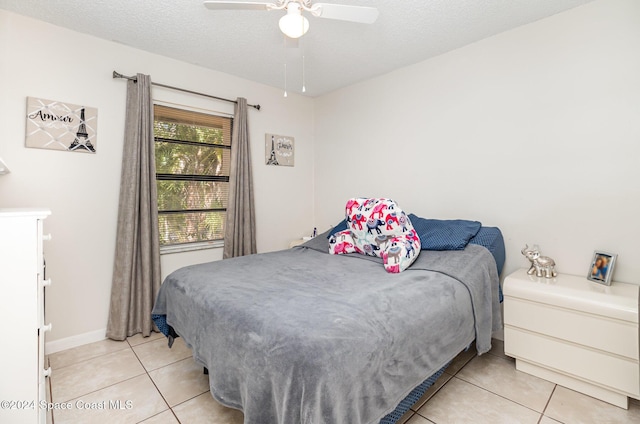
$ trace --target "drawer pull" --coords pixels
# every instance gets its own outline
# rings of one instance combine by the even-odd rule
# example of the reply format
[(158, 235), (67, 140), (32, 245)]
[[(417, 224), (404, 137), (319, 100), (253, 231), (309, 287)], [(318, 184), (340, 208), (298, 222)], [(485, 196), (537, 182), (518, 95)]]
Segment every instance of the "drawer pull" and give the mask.
[(50, 377), (52, 373), (52, 371), (51, 367), (46, 368), (48, 369), (43, 370), (43, 376), (46, 377)]
[(45, 325), (41, 327), (41, 332), (46, 332), (51, 331), (52, 327), (52, 323), (47, 324), (49, 325)]
[(42, 239), (44, 241), (50, 241), (52, 239), (52, 235), (50, 234), (43, 234)]
[(52, 283), (52, 279), (50, 278), (47, 279), (42, 281), (42, 285), (43, 287), (47, 287), (51, 285)]

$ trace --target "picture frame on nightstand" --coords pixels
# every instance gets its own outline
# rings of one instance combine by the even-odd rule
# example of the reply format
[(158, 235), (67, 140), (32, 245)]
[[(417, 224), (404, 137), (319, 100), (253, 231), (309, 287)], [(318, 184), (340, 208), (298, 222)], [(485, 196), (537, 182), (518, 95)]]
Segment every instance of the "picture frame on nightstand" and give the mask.
[(611, 285), (611, 282), (617, 255), (615, 254), (599, 251), (594, 251), (593, 256), (587, 277), (591, 281), (608, 286)]

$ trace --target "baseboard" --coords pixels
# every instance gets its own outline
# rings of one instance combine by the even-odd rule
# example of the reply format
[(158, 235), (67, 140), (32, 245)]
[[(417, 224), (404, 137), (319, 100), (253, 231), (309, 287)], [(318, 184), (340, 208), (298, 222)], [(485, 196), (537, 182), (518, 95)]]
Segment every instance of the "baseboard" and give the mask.
[(106, 339), (106, 328), (104, 329), (98, 330), (74, 336), (45, 343), (45, 354), (50, 354), (68, 349), (91, 343)]
[(497, 339), (504, 342), (504, 329), (499, 329), (501, 330), (494, 331), (492, 334), (492, 338)]

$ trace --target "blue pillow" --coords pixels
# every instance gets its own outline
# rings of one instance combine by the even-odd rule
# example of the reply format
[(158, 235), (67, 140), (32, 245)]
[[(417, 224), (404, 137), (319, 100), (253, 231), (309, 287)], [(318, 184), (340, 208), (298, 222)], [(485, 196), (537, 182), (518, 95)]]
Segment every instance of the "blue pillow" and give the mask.
[(477, 234), (481, 227), (481, 223), (477, 221), (459, 220), (441, 220), (421, 218), (413, 214), (409, 214), (409, 218), (421, 241), (421, 250), (463, 250), (471, 239)]
[(334, 234), (341, 231), (348, 229), (346, 219), (344, 219), (338, 224), (328, 233), (327, 238), (328, 239)]

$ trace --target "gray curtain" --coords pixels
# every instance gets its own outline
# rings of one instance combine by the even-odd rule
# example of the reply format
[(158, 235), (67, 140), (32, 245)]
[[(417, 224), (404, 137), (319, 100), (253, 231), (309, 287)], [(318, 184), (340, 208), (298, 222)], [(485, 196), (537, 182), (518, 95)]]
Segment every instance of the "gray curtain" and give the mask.
[(236, 102), (233, 127), (231, 151), (230, 184), (229, 199), (225, 227), (223, 259), (256, 253), (255, 218), (251, 161), (247, 113), (247, 100), (239, 97)]
[(137, 74), (137, 82), (129, 80), (127, 86), (125, 129), (115, 256), (107, 334), (110, 339), (121, 340), (138, 333), (148, 337), (153, 329), (151, 313), (161, 282), (156, 182), (155, 177), (155, 159), (153, 133), (153, 110), (151, 96), (151, 78), (147, 75)]

